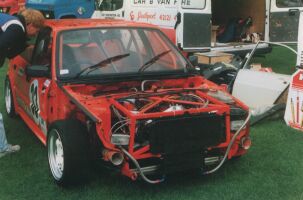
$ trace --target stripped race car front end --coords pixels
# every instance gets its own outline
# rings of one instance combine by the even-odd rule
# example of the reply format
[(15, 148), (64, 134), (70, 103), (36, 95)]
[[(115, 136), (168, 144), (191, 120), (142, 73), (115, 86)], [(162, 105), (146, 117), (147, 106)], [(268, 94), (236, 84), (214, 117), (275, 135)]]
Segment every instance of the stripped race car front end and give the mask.
[[(246, 152), (250, 145), (248, 118), (249, 118), (248, 108), (228, 94), (220, 87), (200, 77), (191, 77), (187, 79), (149, 80), (139, 82), (135, 81), (131, 82), (109, 85), (105, 87), (95, 86), (85, 87), (67, 86), (63, 88), (78, 106), (90, 113), (95, 124), (95, 132), (101, 142), (97, 151), (97, 155), (117, 168), (125, 175), (134, 180), (139, 176), (151, 183), (156, 183), (161, 180), (150, 180), (148, 174), (167, 174), (191, 170), (200, 169), (205, 173), (210, 173), (217, 170), (227, 159), (240, 156)], [(84, 91), (94, 91), (90, 94), (83, 94)], [(88, 120), (87, 124), (94, 123)], [(141, 88), (140, 91), (134, 88)]]

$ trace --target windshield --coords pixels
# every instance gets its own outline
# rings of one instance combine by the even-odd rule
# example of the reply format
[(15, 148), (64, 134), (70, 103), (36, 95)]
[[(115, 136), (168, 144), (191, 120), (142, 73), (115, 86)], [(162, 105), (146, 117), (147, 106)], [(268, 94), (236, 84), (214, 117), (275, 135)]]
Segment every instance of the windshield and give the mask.
[(57, 42), (57, 53), (56, 60), (58, 72), (57, 74), (59, 78), (88, 78), (94, 76), (105, 76), (131, 74), (136, 74), (141, 75), (145, 73), (177, 72), (186, 72), (187, 61), (184, 58), (160, 31), (154, 29), (132, 28), (122, 28), (95, 29), (86, 29), (67, 31), (62, 32), (59, 36)]

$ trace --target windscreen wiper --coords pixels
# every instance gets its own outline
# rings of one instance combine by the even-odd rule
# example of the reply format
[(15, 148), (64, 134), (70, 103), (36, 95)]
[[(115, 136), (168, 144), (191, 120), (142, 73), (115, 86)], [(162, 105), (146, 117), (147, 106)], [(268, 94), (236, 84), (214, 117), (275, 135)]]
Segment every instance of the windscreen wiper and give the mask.
[(138, 72), (142, 72), (144, 71), (158, 60), (162, 57), (172, 51), (170, 50), (166, 50), (168, 51), (165, 51), (155, 56), (145, 63), (139, 68)]
[(107, 64), (108, 64), (115, 61), (119, 60), (130, 55), (129, 53), (125, 54), (122, 54), (110, 57), (101, 61), (96, 64), (93, 65), (86, 68), (85, 68), (78, 73), (76, 74), (75, 78), (79, 78), (83, 73), (87, 72), (87, 74), (99, 68), (101, 68), (107, 66)]

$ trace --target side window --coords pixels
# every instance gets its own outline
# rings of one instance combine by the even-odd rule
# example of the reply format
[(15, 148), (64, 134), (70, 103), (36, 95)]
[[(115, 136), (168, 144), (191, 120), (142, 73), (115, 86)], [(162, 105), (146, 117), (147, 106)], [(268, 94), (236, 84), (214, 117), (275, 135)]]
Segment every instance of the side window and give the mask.
[(29, 41), (27, 42), (28, 44), (28, 46), (25, 51), (23, 51), (20, 55), (29, 63), (30, 63), (33, 55), (33, 53), (35, 42), (37, 38), (36, 36), (34, 37), (29, 38)]
[(294, 7), (302, 7), (303, 5), (303, 0), (276, 0), (276, 3), (277, 7), (281, 8)]
[(34, 65), (50, 65), (51, 63), (51, 29), (49, 28), (43, 28), (45, 29), (41, 30), (37, 38), (33, 53), (32, 57), (32, 61), (31, 64)]
[[(123, 0), (103, 0), (101, 4), (97, 5), (97, 7), (98, 7), (100, 11), (114, 11), (122, 8), (123, 6)], [(97, 0), (98, 3), (99, 0)]]

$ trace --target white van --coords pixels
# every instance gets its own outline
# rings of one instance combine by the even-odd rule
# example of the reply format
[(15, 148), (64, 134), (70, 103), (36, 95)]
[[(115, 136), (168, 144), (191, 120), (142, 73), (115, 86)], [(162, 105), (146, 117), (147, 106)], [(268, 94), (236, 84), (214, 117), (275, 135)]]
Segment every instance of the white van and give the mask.
[(298, 52), (297, 61), (296, 65), (301, 67), (302, 69), (303, 65), (303, 13), (301, 13), (300, 16), (299, 24), (298, 29), (298, 43), (297, 50)]
[[(254, 46), (249, 37), (251, 35), (260, 37), (263, 41), (294, 43), (297, 39), (297, 30), (299, 15), (299, 11), (303, 9), (303, 5), (302, 0), (203, 0), (96, 0), (96, 10), (92, 17), (95, 18), (114, 18), (151, 23), (160, 26), (162, 29), (178, 47), (184, 51), (190, 52), (210, 50), (239, 53), (243, 53), (251, 50)], [(216, 36), (221, 32), (221, 35), (234, 28), (229, 28), (233, 21), (237, 22), (237, 29), (233, 32), (243, 32), (247, 33), (247, 41), (240, 40), (240, 38), (225, 39), (220, 41)], [(239, 31), (238, 24), (249, 21), (249, 17), (252, 21), (252, 25)], [(267, 50), (268, 44), (263, 44), (259, 46), (260, 49)], [(220, 29), (220, 27), (225, 27), (225, 29)]]

